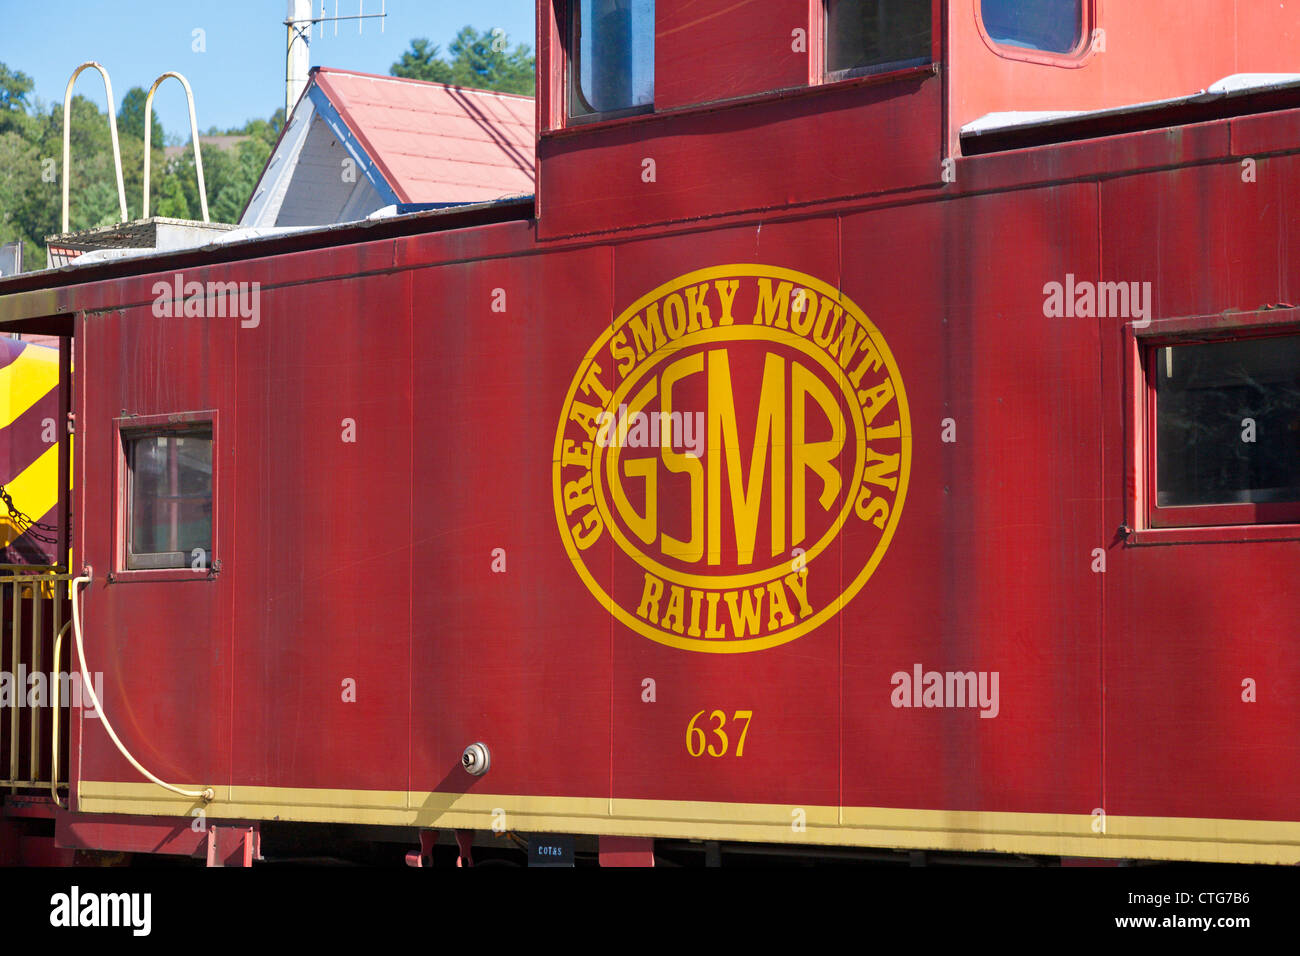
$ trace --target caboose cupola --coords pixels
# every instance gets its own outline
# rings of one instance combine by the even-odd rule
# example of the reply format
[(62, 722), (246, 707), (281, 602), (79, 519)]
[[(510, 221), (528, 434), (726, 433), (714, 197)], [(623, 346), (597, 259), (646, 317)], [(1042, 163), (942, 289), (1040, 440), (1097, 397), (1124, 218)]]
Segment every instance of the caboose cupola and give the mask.
[(1118, 110), (1142, 113), (1145, 119), (1095, 123), (1088, 135), (1110, 135), (1140, 125), (1162, 124), (1162, 104), (1228, 85), (1237, 92), (1250, 73), (1266, 85), (1294, 67), (1284, 38), (1293, 34), (1295, 17), (1284, 4), (1239, 4), (1229, 0), (1204, 0), (1192, 21), (1177, 3), (1104, 4), (1093, 0), (697, 0), (538, 0), (538, 235), (554, 238), (731, 215), (763, 215), (797, 206), (952, 187), (966, 154), (1079, 138), (1057, 130), (1009, 139), (1003, 131)]

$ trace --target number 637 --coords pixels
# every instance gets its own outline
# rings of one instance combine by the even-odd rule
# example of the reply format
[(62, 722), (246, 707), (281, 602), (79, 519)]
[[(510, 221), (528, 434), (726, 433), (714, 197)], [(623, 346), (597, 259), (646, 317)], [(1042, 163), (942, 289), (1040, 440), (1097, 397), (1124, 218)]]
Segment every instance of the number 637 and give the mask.
[[(724, 728), (727, 722), (726, 714), (721, 709), (710, 712), (708, 720), (715, 722), (708, 732), (716, 739), (716, 743), (709, 741), (705, 729), (695, 724), (705, 714), (705, 710), (701, 710), (690, 720), (686, 732), (686, 744), (688, 753), (693, 757), (700, 757), (706, 753), (713, 757), (720, 757), (728, 753), (729, 738)], [(736, 742), (735, 755), (741, 758), (752, 714), (752, 710), (736, 710), (731, 717), (733, 722), (743, 721), (744, 725)]]

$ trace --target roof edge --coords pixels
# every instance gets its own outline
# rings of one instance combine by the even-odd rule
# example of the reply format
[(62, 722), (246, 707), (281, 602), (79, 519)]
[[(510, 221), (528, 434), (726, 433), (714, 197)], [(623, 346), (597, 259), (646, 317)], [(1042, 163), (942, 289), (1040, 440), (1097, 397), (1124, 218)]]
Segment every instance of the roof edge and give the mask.
[(327, 75), (352, 76), (405, 84), (419, 84), (463, 92), (484, 94), (489, 96), (513, 98), (532, 102), (536, 101), (536, 95), (519, 94), (424, 80), (381, 74), (368, 73), (323, 66), (311, 67), (309, 77), (319, 72)]
[(0, 278), (0, 302), (7, 295), (144, 275), (167, 270), (225, 263), (269, 256), (513, 222), (528, 222), (534, 219), (534, 196), (522, 196), (487, 202), (417, 212), (381, 218), (297, 229), (287, 234), (257, 237), (241, 241), (107, 261), (81, 267), (72, 265)]

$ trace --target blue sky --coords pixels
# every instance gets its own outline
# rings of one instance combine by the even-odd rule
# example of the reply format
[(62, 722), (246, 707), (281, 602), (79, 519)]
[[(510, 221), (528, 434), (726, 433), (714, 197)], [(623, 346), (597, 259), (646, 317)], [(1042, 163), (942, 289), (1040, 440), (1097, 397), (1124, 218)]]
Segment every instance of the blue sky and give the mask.
[[(35, 95), (47, 102), (61, 101), (69, 75), (82, 61), (97, 60), (109, 71), (117, 103), (131, 86), (147, 87), (161, 73), (172, 69), (186, 75), (194, 91), (199, 128), (236, 126), (253, 117), (267, 117), (284, 102), (286, 0), (0, 0), (0, 62), (35, 79)], [(356, 21), (339, 23), (337, 39), (331, 24), (311, 44), (311, 64), (385, 74), (414, 37), (427, 37), (443, 49), (466, 23), (479, 29), (504, 28), (512, 48), (518, 42), (534, 46), (535, 0), (386, 0), (387, 21), (367, 20), (359, 37)], [(189, 140), (187, 111), (180, 85), (169, 80), (155, 96), (155, 108), (167, 134)], [(79, 76), (75, 92), (105, 107), (103, 84), (93, 70)], [(379, 12), (381, 0), (338, 0), (338, 15)], [(194, 29), (203, 29), (206, 52), (194, 52)], [(336, 0), (325, 0), (327, 15), (333, 15)], [(313, 0), (314, 10), (319, 15), (321, 0)]]

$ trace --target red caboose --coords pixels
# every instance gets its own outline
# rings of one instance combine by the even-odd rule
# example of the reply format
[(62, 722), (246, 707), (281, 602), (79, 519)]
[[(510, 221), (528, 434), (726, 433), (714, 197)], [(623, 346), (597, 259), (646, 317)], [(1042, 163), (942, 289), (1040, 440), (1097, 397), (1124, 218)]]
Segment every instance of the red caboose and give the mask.
[[(1213, 0), (1192, 23), (1177, 3), (831, 0), (671, 3), (539, 0), (536, 195), (64, 269), (0, 281), (0, 323), (75, 343), (72, 556), (87, 670), (102, 671), (104, 720), (72, 714), (68, 806), (54, 811), (58, 846), (240, 857), (309, 839), (317, 824), (351, 824), (362, 839), (499, 843), (502, 832), (580, 834), (606, 858), (645, 860), (683, 840), (780, 845), (793, 856), (847, 847), (1256, 862), (1300, 862), (1300, 760), (1290, 739), (1300, 711), (1289, 583), (1300, 570), (1300, 317), (1294, 302), (1300, 78), (1287, 70), (1300, 10)], [(256, 316), (225, 307), (232, 288), (256, 294)]]

